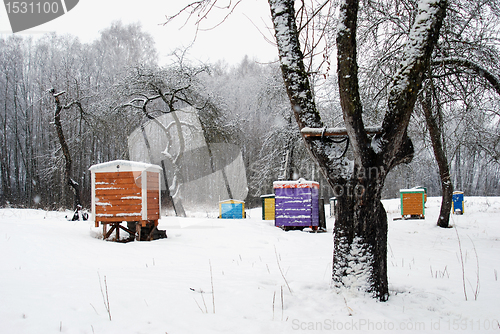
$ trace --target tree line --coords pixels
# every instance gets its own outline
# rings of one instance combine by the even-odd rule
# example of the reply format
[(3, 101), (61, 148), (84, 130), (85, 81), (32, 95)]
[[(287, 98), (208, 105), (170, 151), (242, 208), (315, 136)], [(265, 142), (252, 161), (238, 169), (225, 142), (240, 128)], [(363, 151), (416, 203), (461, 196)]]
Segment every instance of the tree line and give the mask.
[[(98, 39), (90, 43), (82, 43), (74, 36), (50, 34), (35, 39), (12, 36), (0, 40), (0, 205), (56, 209), (74, 207), (74, 199), (65, 174), (66, 162), (56, 129), (54, 93), (64, 93), (59, 96), (61, 110), (58, 115), (72, 161), (71, 176), (79, 185), (82, 204), (88, 208), (90, 200), (90, 175), (87, 169), (94, 164), (116, 159), (128, 159), (127, 136), (144, 122), (162, 113), (189, 105), (194, 106), (211, 130), (209, 135), (219, 136), (240, 146), (245, 162), (249, 187), (248, 204), (259, 204), (259, 195), (272, 193), (272, 182), (281, 177), (292, 179), (301, 177), (322, 182), (322, 196), (327, 199), (334, 194), (305, 147), (290, 107), (279, 64), (260, 64), (245, 56), (239, 64), (229, 65), (221, 61), (210, 64), (201, 64), (189, 59), (189, 53), (184, 50), (176, 51), (172, 63), (159, 66), (153, 39), (136, 24), (126, 25), (116, 22), (102, 32)], [(445, 89), (433, 93), (434, 100), (439, 95), (444, 102), (439, 113), (434, 112), (437, 123), (441, 129), (453, 184), (468, 195), (499, 195), (498, 132), (498, 100), (481, 79), (454, 72), (455, 80), (442, 76), (435, 80), (446, 80)], [(400, 188), (426, 186), (431, 197), (441, 195), (441, 183), (423, 110), (418, 107), (408, 127), (416, 152), (412, 164), (396, 166), (388, 175), (383, 193), (384, 198), (397, 197)], [(338, 93), (330, 88), (338, 82), (336, 76), (330, 74), (315, 82), (318, 111), (327, 125), (334, 127), (343, 122)], [(365, 67), (367, 80), (374, 81), (362, 95), (362, 99), (385, 80), (382, 67), (372, 64)], [(151, 97), (161, 88), (163, 101), (140, 100), (149, 105), (131, 104), (137, 96)], [(381, 121), (377, 100), (369, 99), (374, 122)], [(338, 155), (348, 148), (346, 155), (352, 158), (352, 149), (345, 142), (338, 144)], [(283, 159), (287, 159), (286, 170), (282, 171)], [(380, 45), (380, 53), (388, 51)]]

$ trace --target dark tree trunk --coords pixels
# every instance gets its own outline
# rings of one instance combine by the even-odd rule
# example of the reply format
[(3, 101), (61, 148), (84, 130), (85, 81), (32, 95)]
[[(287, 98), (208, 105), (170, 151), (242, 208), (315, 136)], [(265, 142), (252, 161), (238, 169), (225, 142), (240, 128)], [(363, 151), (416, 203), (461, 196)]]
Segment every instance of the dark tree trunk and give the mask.
[(288, 161), (286, 175), (286, 179), (289, 180), (293, 180), (294, 178), (294, 167), (293, 163), (294, 149), (294, 144), (293, 139), (291, 143), (289, 146), (288, 151), (289, 149), (288, 156)]
[(356, 288), (369, 293), (384, 302), (389, 297), (387, 274), (387, 218), (385, 210), (380, 200), (381, 188), (376, 184), (383, 184), (382, 180), (385, 176), (374, 174), (372, 178), (364, 177), (353, 179), (346, 183), (342, 188), (336, 187), (337, 193), (341, 188), (343, 192), (338, 198), (335, 217), (333, 270), (333, 281), (336, 287), (345, 287)]
[[(355, 287), (368, 292), (380, 300), (385, 301), (388, 297), (387, 260), (387, 218), (385, 210), (380, 201), (386, 175), (395, 165), (411, 161), (413, 154), (413, 145), (407, 135), (406, 130), (421, 82), (421, 74), (430, 56), (429, 49), (419, 53), (420, 59), (413, 62), (410, 67), (401, 70), (401, 75), (396, 78), (388, 103), (388, 109), (382, 125), (382, 133), (370, 141), (363, 122), (357, 75), (356, 48), (356, 24), (358, 0), (347, 0), (341, 8), (345, 29), (337, 35), (339, 92), (344, 117), (355, 159), (353, 176), (344, 184), (344, 194), (339, 198), (334, 232), (335, 238), (333, 273), (333, 280), (337, 286)], [(437, 37), (428, 37), (431, 44), (435, 42)]]
[(78, 209), (81, 208), (81, 204), (80, 187), (79, 183), (72, 179), (72, 161), (68, 145), (67, 145), (62, 127), (61, 119), (60, 116), (61, 112), (64, 108), (61, 104), (59, 98), (60, 95), (64, 94), (64, 92), (56, 93), (54, 89), (52, 89), (51, 92), (54, 97), (55, 101), (54, 123), (56, 128), (57, 134), (61, 147), (62, 152), (65, 160), (65, 178), (67, 183), (71, 188), (74, 194), (74, 209)]
[[(419, 21), (420, 26), (413, 28), (421, 33), (411, 37), (404, 55), (406, 61), (395, 77), (388, 103), (388, 110), (383, 121), (381, 134), (370, 140), (363, 122), (361, 102), (358, 85), (358, 72), (356, 52), (356, 33), (358, 0), (345, 0), (340, 7), (341, 25), (337, 36), (339, 93), (344, 120), (354, 157), (354, 164), (345, 158), (335, 156), (338, 144), (328, 138), (309, 137), (305, 139), (306, 145), (316, 160), (338, 199), (334, 232), (335, 238), (332, 280), (337, 287), (358, 288), (383, 301), (388, 299), (387, 259), (387, 216), (380, 199), (386, 176), (390, 169), (398, 164), (411, 161), (413, 154), (413, 146), (407, 135), (407, 128), (422, 81), (423, 74), (428, 65), (433, 48), (438, 39), (446, 5), (446, 0), (437, 0), (432, 9), (425, 6), (420, 9), (428, 12), (425, 20)], [(324, 127), (317, 109), (304, 65), (296, 26), (293, 0), (269, 0), (282, 71), (292, 109), (300, 129)]]
[[(442, 194), (442, 201), (440, 214), (437, 225), (444, 228), (449, 228), (449, 220), (452, 207), (453, 185), (451, 178), (448, 162), (445, 152), (442, 137), (442, 127), (440, 123), (433, 114), (432, 109), (432, 96), (436, 96), (434, 88), (431, 80), (431, 92), (426, 92), (426, 96), (421, 102), (430, 136), (434, 153), (438, 166), (441, 180)], [(472, 61), (467, 59), (456, 57), (451, 57), (433, 61), (432, 66), (441, 66), (445, 65), (455, 67), (459, 69), (464, 68), (487, 80), (496, 93), (500, 95), (500, 82), (495, 74), (491, 72), (487, 69)], [(462, 184), (461, 179), (460, 168), (457, 168), (457, 174), (456, 181), (458, 185)], [(437, 116), (442, 117), (441, 111), (439, 108), (439, 103), (436, 103), (437, 109)], [(460, 149), (458, 149), (456, 153), (457, 157), (456, 161), (460, 161)]]
[[(435, 157), (438, 165), (441, 182), (442, 192), (442, 200), (440, 212), (438, 219), (437, 225), (444, 228), (448, 228), (451, 209), (452, 207), (453, 185), (451, 179), (448, 161), (443, 146), (442, 141), (441, 128), (437, 120), (432, 111), (432, 98), (429, 91), (427, 91), (425, 96), (421, 102), (430, 136)], [(440, 113), (439, 106), (437, 113)]]

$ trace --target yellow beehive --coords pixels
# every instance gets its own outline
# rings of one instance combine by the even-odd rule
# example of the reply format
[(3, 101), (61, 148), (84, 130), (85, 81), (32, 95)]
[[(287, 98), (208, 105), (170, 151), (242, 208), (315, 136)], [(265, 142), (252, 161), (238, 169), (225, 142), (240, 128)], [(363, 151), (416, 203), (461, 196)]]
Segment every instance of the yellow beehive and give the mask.
[(262, 202), (262, 219), (265, 220), (274, 220), (275, 218), (275, 196), (274, 194), (271, 194), (267, 195), (263, 195), (261, 196)]

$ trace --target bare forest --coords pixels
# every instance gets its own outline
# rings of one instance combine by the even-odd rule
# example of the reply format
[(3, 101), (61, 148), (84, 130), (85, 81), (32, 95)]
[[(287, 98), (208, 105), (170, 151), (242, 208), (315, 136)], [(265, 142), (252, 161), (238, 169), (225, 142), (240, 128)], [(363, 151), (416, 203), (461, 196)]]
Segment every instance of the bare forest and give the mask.
[[(260, 204), (259, 195), (272, 193), (272, 182), (281, 177), (288, 179), (302, 178), (319, 181), (322, 185), (321, 194), (326, 200), (334, 194), (304, 144), (290, 107), (279, 63), (261, 64), (245, 56), (236, 66), (223, 63), (204, 64), (191, 60), (182, 50), (176, 51), (176, 62), (159, 66), (153, 39), (137, 25), (124, 25), (118, 22), (102, 32), (99, 39), (86, 45), (73, 36), (52, 34), (37, 38), (8, 37), (0, 40), (0, 206), (54, 209), (75, 207), (73, 191), (68, 185), (67, 164), (69, 156), (71, 179), (77, 183), (82, 206), (90, 207), (90, 166), (115, 159), (129, 159), (128, 136), (146, 122), (161, 115), (190, 106), (196, 110), (203, 124), (209, 125), (208, 135), (238, 146), (242, 152), (249, 190), (246, 200), (249, 206)], [(447, 159), (454, 188), (472, 196), (500, 195), (499, 130), (498, 96), (484, 77), (463, 75), (457, 70), (447, 72), (446, 66), (451, 64), (442, 60), (441, 71), (435, 77), (437, 90), (428, 89), (433, 99), (439, 99), (441, 108), (435, 119), (441, 132), (444, 153)], [(425, 116), (425, 98), (417, 103), (408, 128), (408, 136), (412, 139), (415, 153), (411, 163), (398, 165), (386, 177), (383, 198), (397, 197), (401, 188), (425, 186), (430, 196), (441, 196), (442, 187), (439, 170)], [(326, 73), (317, 80), (313, 80), (317, 108), (326, 126), (333, 127), (342, 126), (343, 122), (336, 74)], [(361, 98), (374, 93), (385, 82), (384, 69), (376, 64), (361, 64), (366, 90), (361, 91)], [(374, 124), (380, 120), (378, 101), (374, 99), (364, 101)], [(353, 155), (348, 143), (340, 143), (340, 154)], [(67, 145), (67, 150), (62, 147), (57, 128), (58, 119)], [(369, 52), (382, 52), (383, 45), (376, 45)], [(288, 158), (285, 172), (281, 170), (284, 155)], [(497, 55), (483, 50), (483, 55), (496, 59)], [(475, 67), (467, 66), (464, 71), (473, 71)]]

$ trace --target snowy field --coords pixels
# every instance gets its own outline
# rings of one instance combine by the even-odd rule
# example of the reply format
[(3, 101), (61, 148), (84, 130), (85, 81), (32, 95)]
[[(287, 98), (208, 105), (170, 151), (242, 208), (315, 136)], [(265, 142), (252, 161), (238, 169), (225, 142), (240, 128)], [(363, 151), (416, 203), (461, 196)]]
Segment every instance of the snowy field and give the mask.
[(69, 222), (64, 217), (69, 213), (22, 209), (0, 209), (0, 333), (204, 333), (318, 333), (322, 332), (397, 333), (477, 332), (500, 333), (500, 198), (466, 198), (464, 216), (451, 216), (454, 228), (443, 229), (436, 227), (440, 198), (428, 198), (425, 220), (391, 220), (399, 215), (399, 200), (384, 201), (389, 220), (388, 270), (391, 296), (388, 302), (382, 303), (353, 291), (336, 291), (331, 288), (332, 244), (332, 219), (328, 219), (328, 233), (316, 234), (297, 231), (285, 232), (273, 226), (273, 221), (262, 221), (260, 209), (249, 210), (249, 218), (242, 220), (221, 220), (201, 215), (195, 218), (163, 217), (158, 228), (167, 230), (168, 239), (147, 242), (115, 243), (97, 239), (100, 229), (95, 229), (92, 222)]

